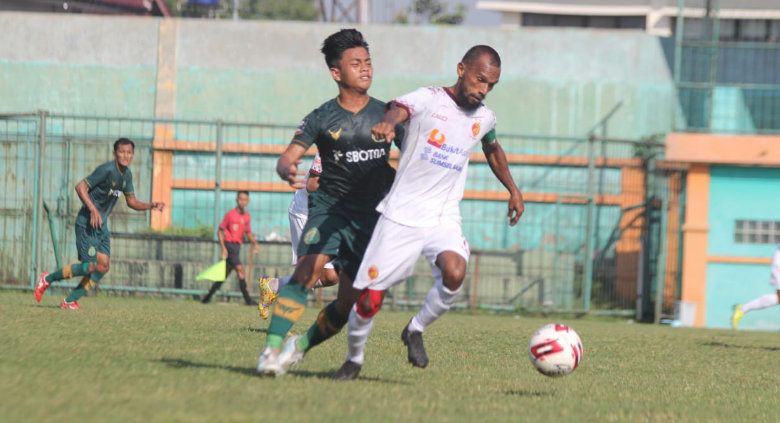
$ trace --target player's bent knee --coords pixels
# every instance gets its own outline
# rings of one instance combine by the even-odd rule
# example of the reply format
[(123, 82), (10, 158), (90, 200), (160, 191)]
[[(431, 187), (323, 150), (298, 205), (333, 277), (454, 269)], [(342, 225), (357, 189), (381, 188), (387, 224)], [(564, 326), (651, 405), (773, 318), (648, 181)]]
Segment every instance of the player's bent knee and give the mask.
[(369, 319), (376, 315), (381, 308), (384, 296), (384, 291), (377, 290), (365, 289), (361, 294), (357, 303), (356, 304), (356, 310), (358, 315), (364, 319)]

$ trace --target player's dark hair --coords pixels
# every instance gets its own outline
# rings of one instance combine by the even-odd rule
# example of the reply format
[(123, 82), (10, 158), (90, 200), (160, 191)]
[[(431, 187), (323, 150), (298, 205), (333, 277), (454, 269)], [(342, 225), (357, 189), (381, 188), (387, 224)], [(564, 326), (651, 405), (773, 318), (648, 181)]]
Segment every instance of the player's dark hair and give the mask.
[(248, 196), (249, 196), (249, 192), (246, 190), (241, 190), (237, 192), (237, 196), (242, 195), (240, 194), (244, 194)]
[(484, 55), (488, 55), (490, 64), (497, 67), (501, 67), (501, 60), (499, 54), (492, 47), (485, 45), (477, 45), (472, 47), (466, 52), (461, 61), (464, 65), (465, 64), (469, 65), (474, 63), (478, 59)]
[(368, 51), (368, 44), (364, 39), (362, 34), (355, 29), (344, 29), (332, 34), (325, 39), (322, 45), (321, 51), (325, 57), (326, 64), (330, 68), (338, 68), (342, 55), (344, 51), (351, 48), (362, 47)]
[(113, 149), (114, 152), (117, 152), (120, 146), (125, 145), (131, 145), (134, 152), (135, 145), (133, 141), (127, 138), (119, 138), (114, 142)]

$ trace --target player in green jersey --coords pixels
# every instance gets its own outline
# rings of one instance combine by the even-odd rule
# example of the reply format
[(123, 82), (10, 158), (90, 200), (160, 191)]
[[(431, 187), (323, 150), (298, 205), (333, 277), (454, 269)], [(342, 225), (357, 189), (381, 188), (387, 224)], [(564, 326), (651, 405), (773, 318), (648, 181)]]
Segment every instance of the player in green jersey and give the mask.
[(49, 274), (45, 272), (40, 275), (34, 291), (36, 301), (40, 302), (44, 293), (51, 283), (82, 275), (82, 281), (61, 303), (61, 308), (75, 310), (80, 308), (77, 300), (84, 295), (90, 286), (99, 282), (109, 270), (110, 260), (110, 236), (108, 226), (108, 218), (120, 194), (124, 194), (128, 207), (139, 211), (152, 209), (162, 211), (165, 205), (159, 202), (145, 203), (135, 197), (131, 170), (129, 166), (134, 156), (134, 142), (126, 138), (120, 138), (114, 142), (114, 159), (98, 166), (92, 173), (77, 184), (75, 189), (83, 205), (78, 214), (75, 225), (76, 243), (79, 262), (68, 265)]
[(375, 208), (392, 184), (394, 171), (388, 162), (390, 145), (372, 137), (370, 128), (382, 119), (386, 107), (384, 103), (369, 96), (368, 91), (372, 81), (372, 68), (368, 45), (360, 32), (354, 29), (344, 29), (327, 37), (321, 49), (332, 77), (338, 86), (339, 96), (326, 102), (306, 116), (277, 164), (277, 174), (295, 188), (303, 188), (302, 179), (298, 177), (298, 164), (305, 151), (313, 144), (317, 145), (323, 168), (319, 189), (311, 194), (309, 200), (309, 214), (297, 252), (300, 258), (289, 283), (280, 290), (268, 330), (265, 347), (258, 360), (257, 373), (281, 376), (287, 369), (283, 364), (288, 360), (280, 354), (285, 337), (304, 311), (308, 292), (320, 276), (324, 265), (335, 257), (340, 277), (337, 299), (324, 308), (305, 336), (299, 337), (296, 350), (302, 353), (337, 333), (346, 325), (350, 310), (361, 291), (352, 289), (352, 283), (378, 217)]

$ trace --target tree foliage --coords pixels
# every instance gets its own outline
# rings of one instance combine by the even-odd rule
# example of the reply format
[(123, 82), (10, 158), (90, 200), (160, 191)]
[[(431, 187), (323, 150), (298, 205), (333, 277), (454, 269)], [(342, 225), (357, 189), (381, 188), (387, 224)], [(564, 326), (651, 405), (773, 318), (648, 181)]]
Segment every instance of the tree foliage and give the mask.
[[(453, 12), (449, 12), (447, 6), (438, 0), (414, 0), (407, 13), (400, 13), (394, 18), (394, 22), (405, 24), (410, 22), (410, 20), (416, 23), (426, 23), (452, 25), (462, 24), (468, 8), (462, 4), (458, 4)], [(411, 15), (414, 19), (409, 19)]]

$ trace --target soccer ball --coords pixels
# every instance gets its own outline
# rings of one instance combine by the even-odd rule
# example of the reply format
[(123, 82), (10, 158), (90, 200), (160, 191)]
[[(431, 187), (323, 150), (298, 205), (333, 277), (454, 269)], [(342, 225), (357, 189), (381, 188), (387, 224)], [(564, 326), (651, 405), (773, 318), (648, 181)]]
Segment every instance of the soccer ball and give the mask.
[(583, 358), (583, 347), (579, 336), (573, 329), (565, 325), (552, 323), (542, 326), (532, 336), (529, 343), (529, 358), (538, 371), (546, 376), (555, 377), (568, 375), (576, 369)]

